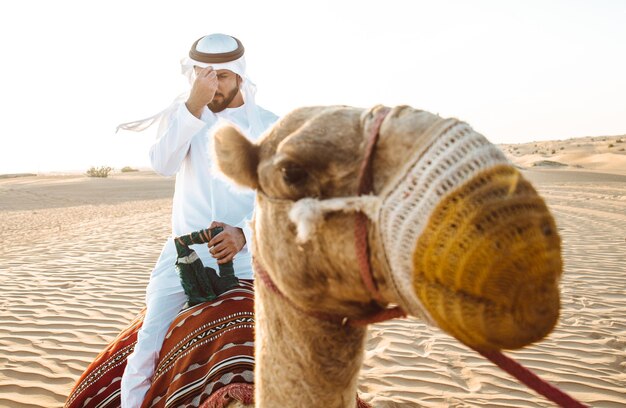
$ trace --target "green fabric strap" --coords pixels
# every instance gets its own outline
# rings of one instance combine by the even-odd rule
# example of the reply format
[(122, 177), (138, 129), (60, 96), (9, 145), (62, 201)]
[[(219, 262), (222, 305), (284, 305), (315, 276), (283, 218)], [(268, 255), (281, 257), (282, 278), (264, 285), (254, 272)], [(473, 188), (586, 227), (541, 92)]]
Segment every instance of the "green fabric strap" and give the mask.
[(225, 264), (219, 264), (219, 276), (213, 268), (204, 266), (194, 250), (190, 248), (190, 245), (197, 244), (206, 244), (215, 236), (223, 231), (223, 227), (214, 227), (216, 228), (201, 230), (185, 235), (177, 237), (174, 240), (178, 256), (176, 263), (176, 267), (178, 271), (182, 286), (188, 298), (188, 305), (193, 306), (200, 303), (213, 300), (226, 291), (238, 285), (239, 281), (234, 272), (233, 262), (231, 261)]

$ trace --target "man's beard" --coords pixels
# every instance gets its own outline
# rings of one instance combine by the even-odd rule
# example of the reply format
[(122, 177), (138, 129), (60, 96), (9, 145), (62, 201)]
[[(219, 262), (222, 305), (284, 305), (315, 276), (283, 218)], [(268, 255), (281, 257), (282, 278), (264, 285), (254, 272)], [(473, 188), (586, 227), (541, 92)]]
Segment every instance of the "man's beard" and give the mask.
[(222, 94), (216, 94), (212, 102), (207, 105), (212, 112), (217, 113), (222, 111), (227, 108), (229, 104), (233, 101), (239, 91), (239, 86), (235, 86), (226, 96), (224, 96), (221, 102), (215, 101), (215, 97)]

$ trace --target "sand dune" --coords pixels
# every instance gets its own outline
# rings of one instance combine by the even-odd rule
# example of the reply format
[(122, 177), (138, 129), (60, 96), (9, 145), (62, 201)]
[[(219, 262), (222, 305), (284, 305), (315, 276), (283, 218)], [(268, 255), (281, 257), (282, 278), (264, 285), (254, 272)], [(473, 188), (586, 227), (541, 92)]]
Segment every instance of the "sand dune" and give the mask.
[(534, 142), (519, 144), (504, 144), (499, 146), (514, 163), (524, 168), (540, 167), (545, 168), (563, 168), (575, 170), (581, 170), (626, 175), (626, 135), (618, 136), (585, 137), (558, 141)]
[(69, 391), (86, 366), (137, 312), (142, 307), (145, 287), (151, 269), (169, 232), (170, 197), (173, 190), (172, 180), (143, 174), (105, 179), (95, 179), (78, 176), (54, 177), (28, 177), (1, 181), (0, 186), (0, 238), (3, 244), (0, 250), (0, 356), (0, 407), (61, 407)]
[[(96, 354), (131, 320), (143, 305), (144, 290), (151, 269), (168, 234), (173, 180), (142, 172), (97, 179), (80, 176), (32, 176), (0, 179), (0, 374), (0, 407), (61, 407), (71, 387)], [(522, 350), (508, 353), (549, 381), (593, 407), (626, 407), (626, 204), (626, 166), (623, 152), (604, 151), (608, 146), (593, 152), (594, 140), (540, 146), (544, 153), (532, 153), (531, 146), (507, 145), (503, 147), (543, 195), (555, 215), (563, 242), (565, 273), (562, 284), (562, 313), (558, 327), (546, 340)], [(413, 318), (372, 325), (359, 387), (364, 399), (378, 407), (541, 407), (552, 406), (474, 352), (442, 333)], [(566, 163), (567, 167), (532, 166), (539, 159)], [(588, 144), (587, 155), (576, 153), (576, 144)], [(589, 158), (595, 154), (610, 159), (608, 163)]]

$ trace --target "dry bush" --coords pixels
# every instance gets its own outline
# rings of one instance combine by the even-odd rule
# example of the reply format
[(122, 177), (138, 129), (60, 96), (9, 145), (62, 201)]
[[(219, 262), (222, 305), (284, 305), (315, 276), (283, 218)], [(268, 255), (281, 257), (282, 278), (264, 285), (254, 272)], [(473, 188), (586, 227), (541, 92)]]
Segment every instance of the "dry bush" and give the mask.
[(92, 167), (87, 170), (86, 175), (90, 177), (94, 177), (105, 178), (113, 171), (113, 168), (107, 166), (103, 166), (98, 168), (92, 166)]

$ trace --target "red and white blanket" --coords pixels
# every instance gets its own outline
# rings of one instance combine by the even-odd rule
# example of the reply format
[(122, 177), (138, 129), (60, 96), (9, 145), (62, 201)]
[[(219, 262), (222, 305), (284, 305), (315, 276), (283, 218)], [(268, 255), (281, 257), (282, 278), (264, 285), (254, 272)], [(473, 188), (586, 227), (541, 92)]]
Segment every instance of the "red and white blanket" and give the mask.
[[(252, 281), (240, 280), (239, 287), (229, 290), (214, 301), (200, 304), (182, 311), (172, 324), (163, 345), (151, 387), (146, 395), (142, 408), (181, 407), (219, 408), (234, 399), (250, 405), (253, 400), (254, 347), (254, 294)], [(78, 381), (68, 397), (65, 408), (89, 407), (108, 408), (120, 406), (120, 383), (128, 355), (133, 351), (138, 331), (142, 324), (145, 311), (142, 311), (96, 358), (88, 367)]]

